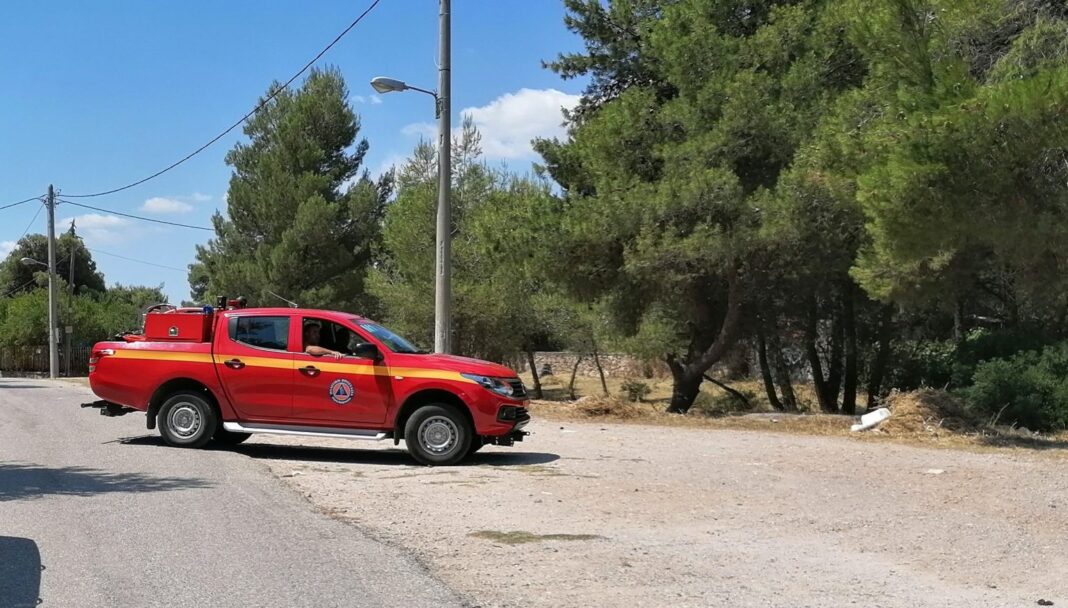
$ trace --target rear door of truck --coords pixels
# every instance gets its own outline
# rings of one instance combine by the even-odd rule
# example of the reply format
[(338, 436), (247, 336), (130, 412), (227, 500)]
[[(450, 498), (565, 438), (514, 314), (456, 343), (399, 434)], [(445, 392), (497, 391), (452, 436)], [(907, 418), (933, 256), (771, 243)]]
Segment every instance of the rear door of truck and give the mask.
[(243, 420), (271, 422), (287, 422), (293, 411), (294, 357), (288, 350), (293, 319), (291, 315), (244, 313), (226, 313), (216, 329), (213, 357), (220, 380), (233, 406)]

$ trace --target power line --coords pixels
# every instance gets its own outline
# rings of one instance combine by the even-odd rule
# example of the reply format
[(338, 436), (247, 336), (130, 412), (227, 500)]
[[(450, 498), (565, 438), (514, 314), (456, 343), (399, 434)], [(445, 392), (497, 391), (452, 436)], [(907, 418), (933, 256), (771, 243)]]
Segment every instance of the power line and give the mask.
[(331, 42), (309, 61), (295, 74), (282, 85), (269, 94), (262, 102), (222, 132), (191, 153), (161, 170), (135, 182), (114, 189), (88, 194), (70, 194), (64, 195), (71, 198), (86, 198), (97, 197), (115, 193), (137, 186), (153, 179), (177, 167), (203, 151), (238, 127), (263, 108), (294, 81), (303, 74), (317, 61), (358, 24), (378, 5), (381, 0), (374, 0), (365, 11), (361, 14)]
[(22, 234), (15, 242), (21, 241), (22, 238), (25, 237), (36, 220), (39, 216), (41, 211), (44, 207), (43, 203), (37, 210), (33, 217)]
[(179, 227), (208, 231), (213, 231), (213, 228), (180, 223), (139, 216), (92, 206), (62, 199), (57, 199), (58, 202), (96, 211), (130, 218), (142, 221), (169, 225)]
[(121, 259), (128, 261), (165, 269), (173, 270), (185, 273), (189, 270), (186, 269), (149, 262), (128, 257), (96, 249), (85, 248), (91, 252)]
[(16, 202), (12, 203), (2, 206), (0, 206), (0, 210), (6, 209), (27, 203), (35, 200), (39, 200), (44, 195), (40, 195), (33, 197)]
[(36, 277), (33, 279), (31, 279), (25, 283), (17, 287), (12, 289), (5, 293), (1, 297), (7, 297), (19, 291), (32, 283), (36, 282)]

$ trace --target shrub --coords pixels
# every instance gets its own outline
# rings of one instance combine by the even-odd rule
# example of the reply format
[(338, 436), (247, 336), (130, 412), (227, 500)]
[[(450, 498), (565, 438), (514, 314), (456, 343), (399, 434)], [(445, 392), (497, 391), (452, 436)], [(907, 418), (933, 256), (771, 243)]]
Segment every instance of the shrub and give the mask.
[[(718, 391), (714, 394), (704, 391), (700, 391), (692, 407), (692, 413), (708, 416), (722, 416), (740, 412), (748, 411), (746, 405), (736, 397), (724, 391)], [(757, 398), (756, 393), (744, 389), (740, 391), (752, 404)]]
[(1062, 343), (1039, 351), (1024, 352), (1007, 359), (996, 359), (979, 364), (974, 375), (972, 386), (961, 391), (973, 410), (992, 419), (996, 418), (999, 423), (1020, 425), (1033, 430), (1051, 431), (1068, 428), (1068, 343)]
[(1049, 343), (1048, 339), (1025, 330), (998, 330), (976, 329), (971, 331), (959, 342), (951, 340), (913, 340), (896, 342), (893, 346), (893, 366), (888, 371), (887, 386), (906, 391), (928, 387), (961, 389), (970, 385), (979, 365), (987, 361), (1010, 358), (1022, 352), (1036, 351)]
[(632, 379), (626, 379), (621, 386), (621, 390), (629, 402), (640, 402), (651, 393), (651, 389), (649, 385), (638, 380)]

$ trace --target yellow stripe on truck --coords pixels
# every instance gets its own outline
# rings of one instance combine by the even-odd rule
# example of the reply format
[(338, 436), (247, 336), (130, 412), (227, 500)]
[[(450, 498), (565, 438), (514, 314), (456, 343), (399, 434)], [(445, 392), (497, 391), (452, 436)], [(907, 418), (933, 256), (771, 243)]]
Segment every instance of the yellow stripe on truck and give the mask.
[(112, 357), (131, 359), (154, 360), (183, 362), (204, 363), (213, 363), (212, 355), (205, 353), (172, 352), (166, 351), (149, 351), (133, 349), (116, 349)]
[[(238, 359), (248, 367), (256, 367), (280, 369), (294, 369), (308, 365), (312, 365), (323, 371), (351, 375), (399, 376), (410, 378), (435, 379), (473, 383), (458, 372), (426, 368), (389, 368), (373, 365), (285, 359), (218, 354), (219, 363), (232, 358)], [(133, 349), (115, 350), (114, 357), (132, 359), (180, 362), (205, 363), (211, 364), (215, 362), (211, 354), (203, 353), (196, 353), (161, 351), (152, 351)]]

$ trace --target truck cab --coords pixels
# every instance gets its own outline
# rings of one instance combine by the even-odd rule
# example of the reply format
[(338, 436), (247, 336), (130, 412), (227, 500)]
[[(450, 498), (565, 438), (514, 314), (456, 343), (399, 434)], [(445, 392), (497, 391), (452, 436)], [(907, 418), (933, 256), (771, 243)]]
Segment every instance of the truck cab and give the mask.
[(240, 301), (227, 301), (225, 306), (196, 308), (156, 307), (145, 315), (145, 331), (95, 345), (90, 363), (90, 385), (100, 400), (91, 404), (106, 415), (146, 412), (148, 428), (158, 428), (166, 444), (183, 447), (202, 447), (211, 441), (234, 445), (257, 433), (370, 440), (404, 440), (411, 455), (423, 464), (455, 464), (487, 444), (510, 445), (523, 439), (528, 418), (526, 390), (514, 371), (498, 364), (463, 357), (425, 353), (382, 325), (358, 315), (334, 311), (288, 308), (245, 308)]

